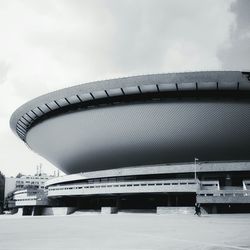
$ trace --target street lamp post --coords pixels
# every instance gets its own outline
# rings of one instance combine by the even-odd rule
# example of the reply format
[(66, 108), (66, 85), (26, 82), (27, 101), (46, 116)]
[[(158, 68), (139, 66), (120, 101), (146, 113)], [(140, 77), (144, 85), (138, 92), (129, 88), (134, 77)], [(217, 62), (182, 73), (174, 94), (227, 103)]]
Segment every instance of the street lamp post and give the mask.
[(196, 164), (197, 166), (197, 162), (199, 159), (198, 158), (194, 158), (194, 176), (196, 183), (197, 181), (197, 171), (196, 166), (197, 168)]

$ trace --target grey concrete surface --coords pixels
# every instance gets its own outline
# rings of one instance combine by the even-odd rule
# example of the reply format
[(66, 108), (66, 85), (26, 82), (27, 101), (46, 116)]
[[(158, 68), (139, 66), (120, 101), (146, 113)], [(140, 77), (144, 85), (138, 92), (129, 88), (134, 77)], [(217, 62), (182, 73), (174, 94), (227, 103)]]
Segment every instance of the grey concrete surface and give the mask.
[[(60, 100), (62, 100), (66, 97), (70, 102), (75, 103), (78, 98), (74, 98), (78, 94), (85, 94), (93, 93), (96, 99), (106, 89), (111, 97), (121, 88), (128, 89), (132, 86), (132, 90), (136, 89), (139, 92), (138, 88), (133, 87), (138, 86), (152, 85), (152, 83), (158, 83), (160, 90), (162, 85), (163, 89), (172, 91), (170, 89), (176, 90), (175, 83), (179, 83), (179, 90), (196, 90), (195, 81), (198, 85), (198, 89), (205, 90), (216, 89), (216, 82), (220, 84), (220, 89), (224, 89), (224, 88), (236, 90), (237, 86), (237, 83), (240, 83), (240, 90), (248, 90), (250, 86), (249, 85), (248, 72), (247, 74), (237, 71), (206, 71), (202, 72), (195, 72), (175, 73), (161, 74), (145, 75), (113, 79), (82, 84), (59, 90), (40, 96), (26, 103), (17, 109), (13, 114), (10, 121), (10, 125), (14, 133), (16, 133), (16, 125), (21, 116), (38, 107), (44, 108), (44, 103), (50, 104), (57, 100), (60, 104)], [(86, 96), (84, 96), (83, 101), (85, 100)], [(43, 112), (47, 113), (44, 109)]]
[(0, 250), (7, 250), (22, 249), (29, 250), (62, 250), (67, 249), (76, 250), (80, 249), (89, 250), (106, 250), (119, 249), (124, 250), (131, 249), (135, 250), (168, 249), (204, 249), (208, 250), (223, 249), (250, 249), (250, 214), (240, 215), (205, 215), (200, 217), (196, 217), (192, 215), (166, 215), (144, 214), (124, 214), (108, 215), (89, 214), (85, 215), (60, 216), (48, 217), (28, 217), (0, 216)]
[(231, 100), (226, 101), (186, 100), (173, 102), (164, 100), (159, 102), (136, 103), (107, 106), (70, 112), (46, 119), (29, 129), (26, 137), (26, 141), (30, 148), (67, 174), (72, 174), (81, 172), (120, 168), (127, 168), (133, 166), (149, 165), (171, 163), (178, 163), (192, 162), (196, 154), (201, 159), (205, 161), (250, 161), (249, 151), (250, 145), (249, 137), (250, 117), (249, 111), (250, 107), (249, 101), (244, 103)]

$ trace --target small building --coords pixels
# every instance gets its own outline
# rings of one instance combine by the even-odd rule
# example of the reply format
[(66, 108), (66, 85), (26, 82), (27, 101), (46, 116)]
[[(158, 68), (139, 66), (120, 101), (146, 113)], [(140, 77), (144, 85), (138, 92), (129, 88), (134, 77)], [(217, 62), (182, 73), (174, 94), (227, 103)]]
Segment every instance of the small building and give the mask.
[(5, 181), (5, 177), (0, 171), (0, 213), (2, 212), (4, 203), (4, 193)]
[(4, 196), (6, 199), (7, 195), (16, 190), (19, 190), (27, 188), (44, 189), (45, 185), (45, 182), (52, 178), (54, 178), (54, 176), (50, 176), (45, 173), (39, 173), (41, 174), (29, 175), (23, 175), (19, 174), (15, 177), (6, 177), (5, 180), (5, 185)]

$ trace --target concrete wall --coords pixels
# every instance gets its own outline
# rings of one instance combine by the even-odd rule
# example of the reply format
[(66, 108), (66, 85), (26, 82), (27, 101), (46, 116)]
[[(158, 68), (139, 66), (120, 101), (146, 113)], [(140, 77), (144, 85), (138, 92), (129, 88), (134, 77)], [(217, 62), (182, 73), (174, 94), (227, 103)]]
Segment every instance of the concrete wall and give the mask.
[(42, 212), (42, 215), (67, 215), (72, 213), (77, 209), (74, 207), (45, 207)]
[(17, 213), (16, 211), (15, 215), (20, 216), (24, 215), (23, 214), (23, 208), (18, 208)]
[(157, 214), (194, 214), (195, 210), (194, 212), (194, 207), (157, 207)]
[[(156, 209), (157, 214), (189, 214), (193, 215), (195, 212), (195, 208), (193, 207), (157, 207), (157, 211)], [(201, 214), (207, 214), (207, 211), (202, 208), (201, 209)]]
[[(117, 169), (88, 172), (63, 176), (58, 178), (51, 179), (46, 182), (46, 187), (54, 184), (58, 184), (71, 181), (79, 181), (94, 178), (112, 177), (123, 176), (127, 176), (151, 174), (179, 173), (190, 172), (194, 172), (194, 166), (193, 162), (188, 164), (172, 164), (166, 165), (148, 166), (144, 166), (129, 168)], [(205, 163), (199, 162), (196, 167), (196, 172), (213, 172), (242, 171), (250, 171), (250, 162), (221, 162), (215, 163), (211, 162)]]
[(194, 193), (199, 189), (199, 185), (194, 179), (180, 180), (177, 179), (173, 180), (157, 180), (151, 181), (151, 180), (123, 182), (110, 182), (106, 183), (86, 184), (75, 184), (53, 187), (48, 187), (48, 197), (59, 196), (65, 196), (88, 195), (99, 194), (132, 193), (162, 193), (171, 192)]
[(223, 196), (197, 196), (197, 202), (200, 203), (207, 204), (205, 203), (215, 204), (219, 203), (221, 204), (225, 203), (232, 204), (230, 203), (249, 204), (250, 202), (250, 196), (236, 195), (237, 196), (230, 195), (227, 195)]
[(102, 207), (101, 209), (101, 213), (104, 214), (113, 214), (118, 212), (116, 211), (118, 211), (116, 207)]

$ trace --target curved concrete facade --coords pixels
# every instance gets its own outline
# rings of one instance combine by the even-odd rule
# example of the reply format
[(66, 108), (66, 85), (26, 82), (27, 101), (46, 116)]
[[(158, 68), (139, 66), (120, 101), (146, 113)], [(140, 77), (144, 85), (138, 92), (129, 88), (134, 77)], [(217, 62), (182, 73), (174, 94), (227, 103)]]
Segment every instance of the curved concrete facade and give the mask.
[(12, 116), (10, 123), (12, 129), (23, 140), (28, 144), (30, 148), (47, 159), (63, 171), (71, 174), (81, 172), (120, 168), (135, 166), (171, 163), (191, 162), (195, 156), (205, 161), (249, 161), (250, 133), (250, 94), (250, 77), (248, 72), (197, 72), (195, 73), (187, 73), (165, 74), (131, 77), (85, 84), (57, 91), (37, 98), (23, 105)]
[(30, 147), (67, 173), (76, 173), (80, 172), (142, 165), (181, 162), (191, 162), (195, 156), (206, 161), (235, 160), (250, 160), (249, 150), (250, 146), (250, 111), (250, 103), (242, 103), (238, 104), (230, 103), (149, 103), (145, 104), (135, 104), (102, 108), (84, 111), (79, 111), (54, 117), (44, 121), (31, 128), (27, 135), (26, 141)]

